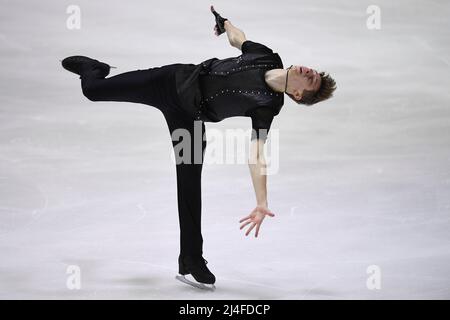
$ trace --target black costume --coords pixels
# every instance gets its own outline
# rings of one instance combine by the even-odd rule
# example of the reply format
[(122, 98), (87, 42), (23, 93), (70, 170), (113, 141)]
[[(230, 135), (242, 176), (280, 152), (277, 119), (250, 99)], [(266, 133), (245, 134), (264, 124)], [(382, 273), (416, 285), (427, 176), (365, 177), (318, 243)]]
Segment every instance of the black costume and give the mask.
[[(180, 257), (187, 256), (201, 257), (203, 241), (201, 231), (201, 173), (206, 141), (194, 143), (194, 122), (201, 119), (201, 139), (205, 130), (204, 122), (216, 122), (232, 116), (251, 116), (253, 129), (264, 129), (268, 131), (274, 116), (278, 114), (284, 102), (284, 94), (273, 90), (265, 83), (264, 74), (267, 70), (284, 67), (280, 57), (269, 48), (261, 44), (247, 40), (242, 44), (242, 55), (222, 60), (212, 58), (197, 65), (180, 63), (127, 72), (107, 78), (99, 72), (83, 71), (80, 77), (84, 95), (92, 101), (115, 101), (139, 103), (154, 106), (163, 113), (170, 133), (179, 128), (187, 129), (191, 133), (192, 143), (191, 155), (195, 154), (194, 149), (198, 144), (202, 149), (201, 163), (195, 163), (193, 158), (190, 163), (176, 164), (177, 184), (177, 194), (180, 228)], [(262, 132), (259, 138), (266, 139), (266, 133)], [(257, 137), (259, 131), (252, 133), (252, 139)], [(174, 146), (179, 142), (171, 140)]]

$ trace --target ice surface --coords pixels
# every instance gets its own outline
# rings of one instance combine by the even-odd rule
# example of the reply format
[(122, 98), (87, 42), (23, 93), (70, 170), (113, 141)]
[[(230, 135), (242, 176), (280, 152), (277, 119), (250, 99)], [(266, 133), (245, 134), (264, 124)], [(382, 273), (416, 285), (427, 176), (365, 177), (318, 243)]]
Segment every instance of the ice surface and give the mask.
[[(314, 108), (299, 107), (286, 96), (285, 105), (271, 127), (280, 133), (280, 171), (268, 178), (269, 206), (277, 216), (265, 220), (259, 238), (245, 237), (237, 222), (254, 208), (254, 196), (247, 165), (205, 165), (203, 171), (203, 218), (204, 254), (217, 278), (215, 292), (199, 291), (176, 281), (178, 248), (175, 169), (170, 157), (171, 143), (161, 112), (148, 106), (128, 103), (91, 102), (81, 94), (79, 78), (61, 68), (59, 60), (73, 54), (89, 55), (118, 67), (111, 74), (173, 63), (198, 63), (211, 57), (224, 58), (241, 54), (224, 37), (214, 37), (210, 1), (76, 1), (81, 9), (81, 30), (66, 29), (67, 8), (72, 2), (43, 0), (38, 2), (1, 0), (0, 30), (0, 298), (107, 299), (413, 299), (450, 298), (450, 93), (449, 89), (450, 5), (449, 1), (376, 1), (381, 10), (381, 30), (368, 30), (366, 9), (373, 1), (245, 1), (214, 1), (215, 9), (244, 31), (248, 39), (264, 43), (280, 54), (286, 67), (298, 63), (331, 72), (339, 85), (335, 98)], [(250, 118), (234, 118), (208, 125), (206, 129), (249, 128)], [(73, 264), (81, 269), (81, 290), (68, 290), (66, 269)], [(367, 289), (368, 266), (377, 265), (381, 272), (381, 290)]]

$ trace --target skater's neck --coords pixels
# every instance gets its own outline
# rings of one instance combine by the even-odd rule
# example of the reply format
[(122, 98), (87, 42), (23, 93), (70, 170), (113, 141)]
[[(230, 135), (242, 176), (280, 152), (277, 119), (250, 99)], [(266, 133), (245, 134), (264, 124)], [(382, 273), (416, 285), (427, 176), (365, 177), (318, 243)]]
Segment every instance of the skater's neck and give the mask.
[[(267, 71), (265, 74), (265, 81), (270, 88), (276, 92), (284, 92), (286, 84), (286, 75), (288, 70), (284, 69), (274, 69)], [(289, 92), (289, 87), (287, 91)]]

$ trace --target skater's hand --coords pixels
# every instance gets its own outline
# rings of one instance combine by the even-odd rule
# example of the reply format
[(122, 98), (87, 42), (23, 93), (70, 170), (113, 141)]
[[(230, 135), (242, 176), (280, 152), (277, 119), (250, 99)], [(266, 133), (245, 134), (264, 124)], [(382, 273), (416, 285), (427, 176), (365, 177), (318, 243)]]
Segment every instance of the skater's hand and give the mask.
[(252, 212), (251, 214), (244, 218), (239, 221), (240, 223), (244, 222), (241, 226), (240, 228), (241, 230), (250, 223), (251, 225), (247, 230), (245, 235), (248, 236), (248, 235), (253, 229), (256, 225), (255, 237), (257, 237), (259, 232), (260, 227), (266, 215), (274, 218), (274, 214), (266, 207), (262, 206), (257, 206)]
[(213, 14), (214, 14), (216, 23), (214, 27), (214, 31), (216, 35), (217, 36), (218, 36), (226, 31), (225, 28), (225, 21), (229, 20), (228, 19), (223, 17), (215, 11), (214, 7), (211, 5), (210, 9)]

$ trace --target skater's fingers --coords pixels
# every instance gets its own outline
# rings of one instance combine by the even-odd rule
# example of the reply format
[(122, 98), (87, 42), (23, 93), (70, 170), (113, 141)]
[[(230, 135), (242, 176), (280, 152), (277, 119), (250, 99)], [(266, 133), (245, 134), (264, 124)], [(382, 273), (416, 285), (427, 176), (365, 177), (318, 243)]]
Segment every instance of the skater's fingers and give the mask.
[(272, 217), (275, 216), (273, 212), (268, 209), (264, 209), (263, 211), (265, 215), (268, 215)]
[(256, 225), (256, 223), (253, 223), (247, 231), (246, 234), (247, 237), (248, 235), (251, 231)]
[(239, 222), (242, 222), (252, 217), (250, 216), (252, 215), (249, 215), (245, 217), (240, 220)]
[(240, 230), (241, 230), (250, 223), (253, 221), (250, 220), (248, 221), (242, 225), (241, 224)]
[(258, 237), (259, 231), (261, 224), (260, 223), (258, 224), (257, 225), (255, 233), (255, 237)]
[(218, 14), (215, 10), (213, 6), (211, 6), (211, 12), (217, 17)]

